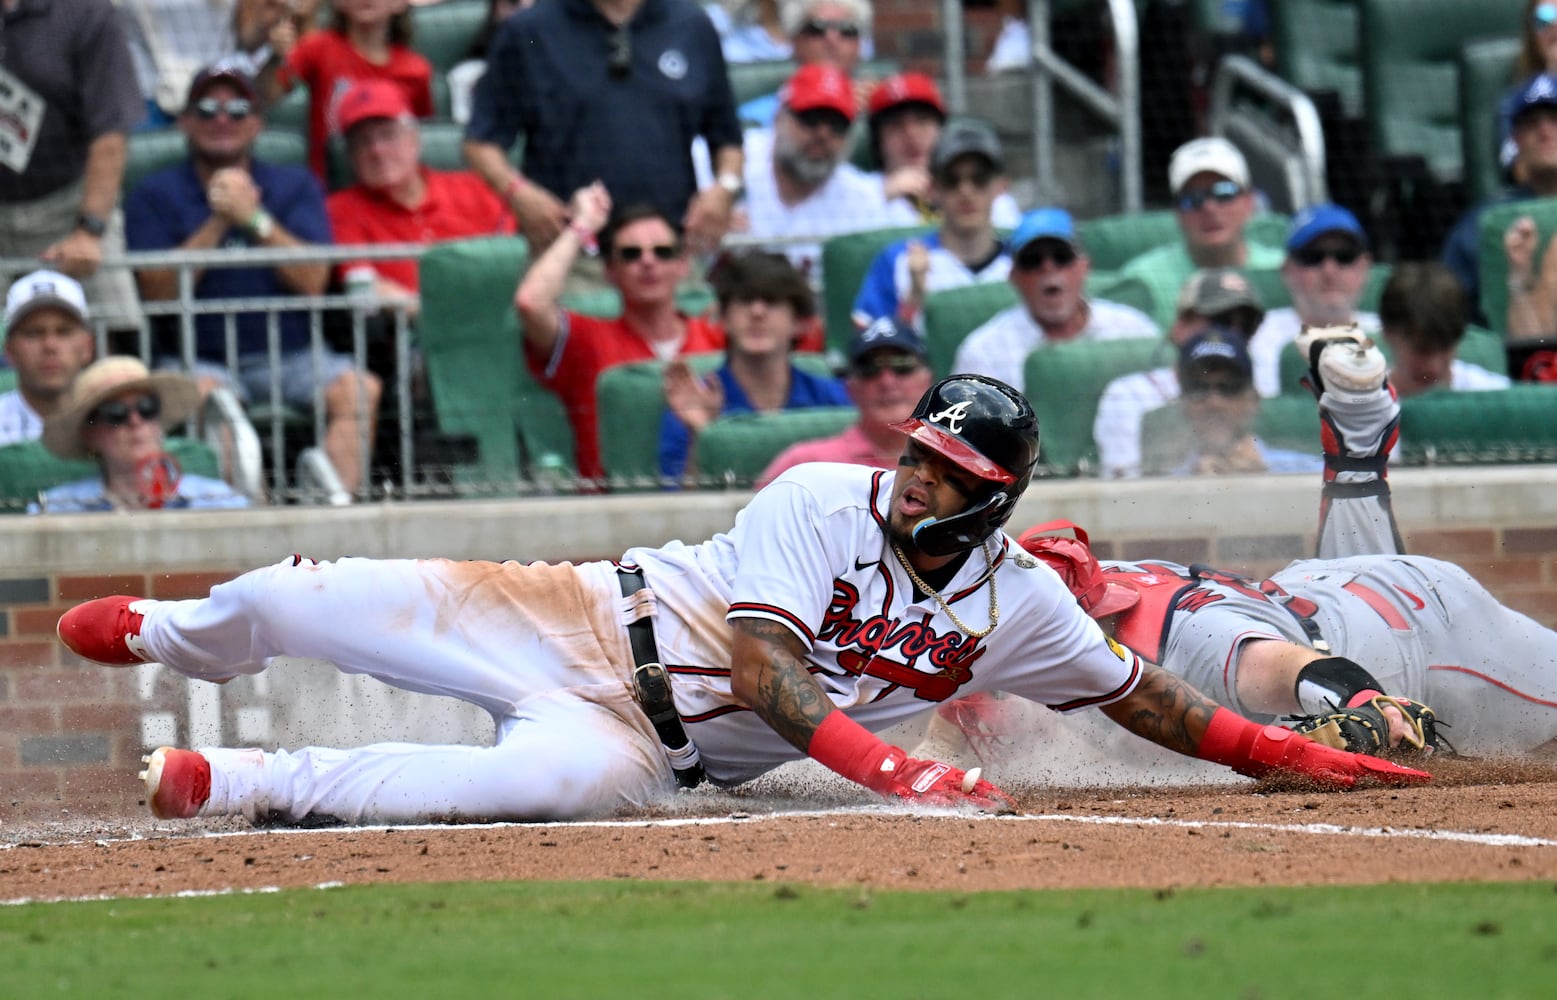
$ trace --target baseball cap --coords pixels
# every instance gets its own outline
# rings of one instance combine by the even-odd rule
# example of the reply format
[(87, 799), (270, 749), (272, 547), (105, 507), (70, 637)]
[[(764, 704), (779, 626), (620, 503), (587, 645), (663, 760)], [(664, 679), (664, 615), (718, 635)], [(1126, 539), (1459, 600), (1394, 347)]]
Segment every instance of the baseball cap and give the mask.
[(930, 165), (933, 173), (940, 173), (959, 157), (972, 154), (980, 155), (987, 159), (997, 171), (1004, 171), (1003, 151), (998, 137), (989, 125), (981, 121), (970, 119), (963, 119), (944, 126), (931, 154)]
[(1245, 339), (1237, 333), (1220, 326), (1213, 325), (1191, 337), (1180, 347), (1179, 368), (1181, 375), (1188, 373), (1200, 373), (1214, 366), (1231, 369), (1244, 378), (1252, 382), (1253, 367)]
[(1557, 77), (1544, 73), (1535, 76), (1524, 86), (1515, 102), (1510, 116), (1512, 122), (1517, 122), (1524, 113), (1535, 108), (1546, 106), (1557, 106)]
[(5, 327), (9, 331), (30, 313), (42, 307), (55, 307), (63, 310), (85, 325), (89, 312), (81, 285), (69, 276), (50, 270), (38, 270), (25, 275), (12, 284), (6, 296)]
[(1202, 268), (1191, 274), (1181, 289), (1177, 304), (1177, 313), (1192, 313), (1199, 316), (1216, 316), (1237, 308), (1251, 308), (1263, 314), (1264, 308), (1258, 294), (1245, 275), (1235, 268)]
[(873, 88), (868, 103), (868, 115), (873, 119), (884, 112), (897, 107), (913, 104), (926, 106), (939, 114), (944, 122), (946, 115), (946, 107), (942, 96), (935, 82), (925, 74), (908, 72), (893, 75), (883, 80)]
[(852, 366), (871, 351), (882, 348), (894, 348), (911, 354), (922, 360), (928, 360), (928, 349), (924, 339), (913, 327), (893, 317), (880, 317), (857, 333), (850, 342), (847, 352), (848, 361)]
[(1246, 188), (1250, 185), (1250, 175), (1244, 155), (1229, 141), (1220, 137), (1208, 137), (1193, 140), (1182, 145), (1172, 155), (1169, 166), (1170, 191), (1176, 195), (1192, 177), (1201, 172), (1210, 172), (1227, 178)]
[(1365, 249), (1368, 245), (1368, 239), (1361, 225), (1353, 213), (1343, 207), (1333, 204), (1322, 204), (1305, 208), (1292, 219), (1285, 246), (1288, 251), (1302, 249), (1324, 234), (1338, 232), (1351, 236)]
[(837, 111), (852, 121), (855, 115), (855, 102), (852, 83), (847, 74), (835, 66), (824, 64), (809, 64), (797, 70), (781, 90), (780, 99), (783, 106), (794, 112), (822, 109)]
[(253, 102), (258, 102), (258, 92), (253, 80), (241, 67), (230, 61), (218, 61), (205, 67), (192, 79), (186, 97), (185, 110), (189, 109), (203, 94), (212, 83), (220, 81), (229, 83), (241, 91), (246, 98)]
[(383, 79), (357, 81), (345, 92), (336, 108), (336, 118), (340, 132), (344, 133), (360, 122), (374, 118), (398, 119), (404, 117), (414, 117), (402, 91), (396, 84)]
[(1079, 249), (1074, 223), (1070, 214), (1062, 208), (1036, 208), (1023, 215), (1010, 240), (1009, 251), (1013, 257), (1029, 244), (1043, 238), (1058, 240)]

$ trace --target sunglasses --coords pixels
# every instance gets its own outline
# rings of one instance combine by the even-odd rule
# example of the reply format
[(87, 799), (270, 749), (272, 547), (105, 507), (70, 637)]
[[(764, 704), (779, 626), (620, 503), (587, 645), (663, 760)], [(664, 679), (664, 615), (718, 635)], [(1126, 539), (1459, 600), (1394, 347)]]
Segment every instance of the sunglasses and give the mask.
[(645, 254), (651, 254), (655, 260), (666, 262), (676, 259), (680, 253), (679, 247), (675, 245), (655, 245), (647, 247), (636, 245), (629, 245), (616, 248), (616, 256), (622, 263), (633, 263), (645, 258)]
[(1548, 28), (1557, 23), (1557, 4), (1551, 3), (1539, 3), (1532, 11), (1531, 15), (1534, 28), (1538, 30)]
[(923, 362), (914, 356), (905, 354), (882, 357), (866, 358), (856, 362), (851, 367), (852, 374), (859, 379), (868, 380), (876, 377), (885, 372), (890, 372), (899, 376), (907, 376), (915, 373), (922, 368)]
[(1216, 396), (1228, 399), (1238, 398), (1249, 390), (1251, 383), (1243, 380), (1232, 380), (1228, 381), (1209, 381), (1186, 384), (1182, 390), (1186, 399), (1195, 400), (1204, 400)]
[(1180, 210), (1187, 212), (1199, 210), (1210, 200), (1220, 204), (1228, 204), (1244, 193), (1243, 187), (1234, 181), (1224, 180), (1213, 183), (1205, 190), (1186, 192), (1180, 195), (1177, 202)]
[(1037, 270), (1043, 267), (1046, 263), (1051, 262), (1058, 268), (1067, 268), (1076, 262), (1078, 255), (1075, 249), (1063, 243), (1056, 242), (1048, 245), (1041, 243), (1023, 248), (1014, 258), (1013, 263), (1018, 269), (1026, 271)]
[(812, 108), (801, 111), (793, 112), (795, 118), (803, 127), (809, 130), (824, 128), (836, 135), (843, 135), (848, 132), (851, 123), (847, 116), (835, 110), (827, 108)]
[(829, 32), (835, 32), (841, 37), (848, 40), (857, 40), (860, 36), (860, 29), (858, 25), (852, 22), (844, 20), (822, 19), (807, 19), (800, 27), (798, 32), (802, 37), (815, 38), (823, 37)]
[(611, 76), (618, 79), (624, 78), (631, 74), (632, 52), (631, 42), (627, 27), (622, 25), (608, 37), (608, 69)]
[(144, 395), (139, 397), (132, 403), (121, 400), (115, 400), (103, 403), (93, 410), (88, 418), (88, 424), (112, 427), (120, 427), (128, 424), (132, 413), (137, 414), (146, 422), (151, 422), (157, 419), (161, 413), (162, 405), (159, 397), (155, 395)]
[(1322, 248), (1310, 247), (1291, 252), (1293, 263), (1304, 268), (1318, 268), (1328, 259), (1343, 267), (1351, 266), (1361, 258), (1362, 251), (1357, 247)]
[(952, 191), (956, 190), (966, 183), (980, 189), (987, 187), (996, 177), (995, 171), (987, 168), (974, 168), (961, 171), (946, 171), (939, 175), (937, 179), (941, 186)]
[(198, 100), (194, 106), (195, 116), (204, 121), (212, 121), (224, 112), (231, 121), (243, 121), (253, 112), (252, 102), (243, 98), (232, 98), (224, 101), (213, 97), (206, 97)]

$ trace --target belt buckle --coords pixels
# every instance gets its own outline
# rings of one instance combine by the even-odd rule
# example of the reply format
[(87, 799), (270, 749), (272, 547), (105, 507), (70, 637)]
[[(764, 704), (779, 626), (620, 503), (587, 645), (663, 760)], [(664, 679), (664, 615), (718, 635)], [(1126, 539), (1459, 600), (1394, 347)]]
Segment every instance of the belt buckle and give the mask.
[(668, 674), (664, 666), (657, 662), (646, 662), (635, 667), (632, 675), (635, 698), (653, 727), (669, 759), (675, 779), (681, 788), (694, 788), (704, 780), (704, 772), (697, 749), (687, 736), (674, 704)]
[(661, 723), (677, 718), (667, 672), (662, 664), (656, 661), (636, 665), (632, 675), (635, 697), (652, 722), (658, 727)]

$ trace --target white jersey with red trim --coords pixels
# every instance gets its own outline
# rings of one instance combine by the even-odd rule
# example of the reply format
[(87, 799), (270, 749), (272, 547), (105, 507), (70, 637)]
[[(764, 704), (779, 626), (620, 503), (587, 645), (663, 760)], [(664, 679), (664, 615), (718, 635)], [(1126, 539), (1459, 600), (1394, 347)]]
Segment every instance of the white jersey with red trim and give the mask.
[(986, 543), (988, 558), (974, 550), (942, 592), (958, 619), (975, 632), (988, 626), (992, 595), (999, 608), (999, 625), (984, 638), (967, 635), (932, 596), (918, 595), (886, 538), (892, 474), (855, 465), (814, 463), (793, 468), (760, 492), (738, 516), (731, 531), (700, 544), (629, 550), (623, 561), (640, 566), (655, 597), (655, 630), (661, 656), (674, 677), (675, 700), (712, 778), (722, 782), (745, 780), (800, 754), (730, 694), (730, 650), (735, 618), (757, 618), (781, 624), (804, 642), (813, 674), (833, 703), (870, 730), (882, 730), (938, 703), (983, 690), (1004, 690), (1065, 712), (1112, 703), (1132, 691), (1142, 672), (1138, 658), (1112, 642), (1081, 611), (1059, 578), (1000, 532)]
[(1137, 653), (1185, 679), (1208, 696), (1252, 718), (1264, 718), (1241, 704), (1236, 694), (1239, 649), (1251, 639), (1280, 639), (1307, 645), (1322, 637), (1332, 655), (1353, 659), (1371, 673), (1389, 693), (1424, 701), (1453, 726), (1451, 735), (1460, 750), (1482, 753), (1503, 750), (1529, 750), (1557, 737), (1557, 633), (1504, 606), (1459, 566), (1426, 556), (1368, 555), (1294, 562), (1262, 582), (1201, 567), (1192, 579), (1190, 567), (1170, 562), (1102, 562), (1105, 572), (1127, 578), (1142, 591), (1142, 603), (1121, 621), (1117, 638)]

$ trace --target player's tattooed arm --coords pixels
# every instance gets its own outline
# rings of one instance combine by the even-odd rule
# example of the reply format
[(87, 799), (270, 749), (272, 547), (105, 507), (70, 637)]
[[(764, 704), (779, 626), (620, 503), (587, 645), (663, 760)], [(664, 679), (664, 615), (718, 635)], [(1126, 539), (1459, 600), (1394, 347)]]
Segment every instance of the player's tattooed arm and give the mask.
[(735, 620), (732, 660), (732, 692), (790, 744), (805, 752), (817, 727), (834, 707), (808, 669), (804, 646), (793, 632), (777, 623), (755, 618), (743, 618)]
[(1145, 669), (1141, 681), (1127, 698), (1102, 708), (1103, 712), (1121, 726), (1142, 737), (1167, 748), (1194, 757), (1212, 716), (1220, 706), (1176, 675), (1154, 665), (1144, 664)]

